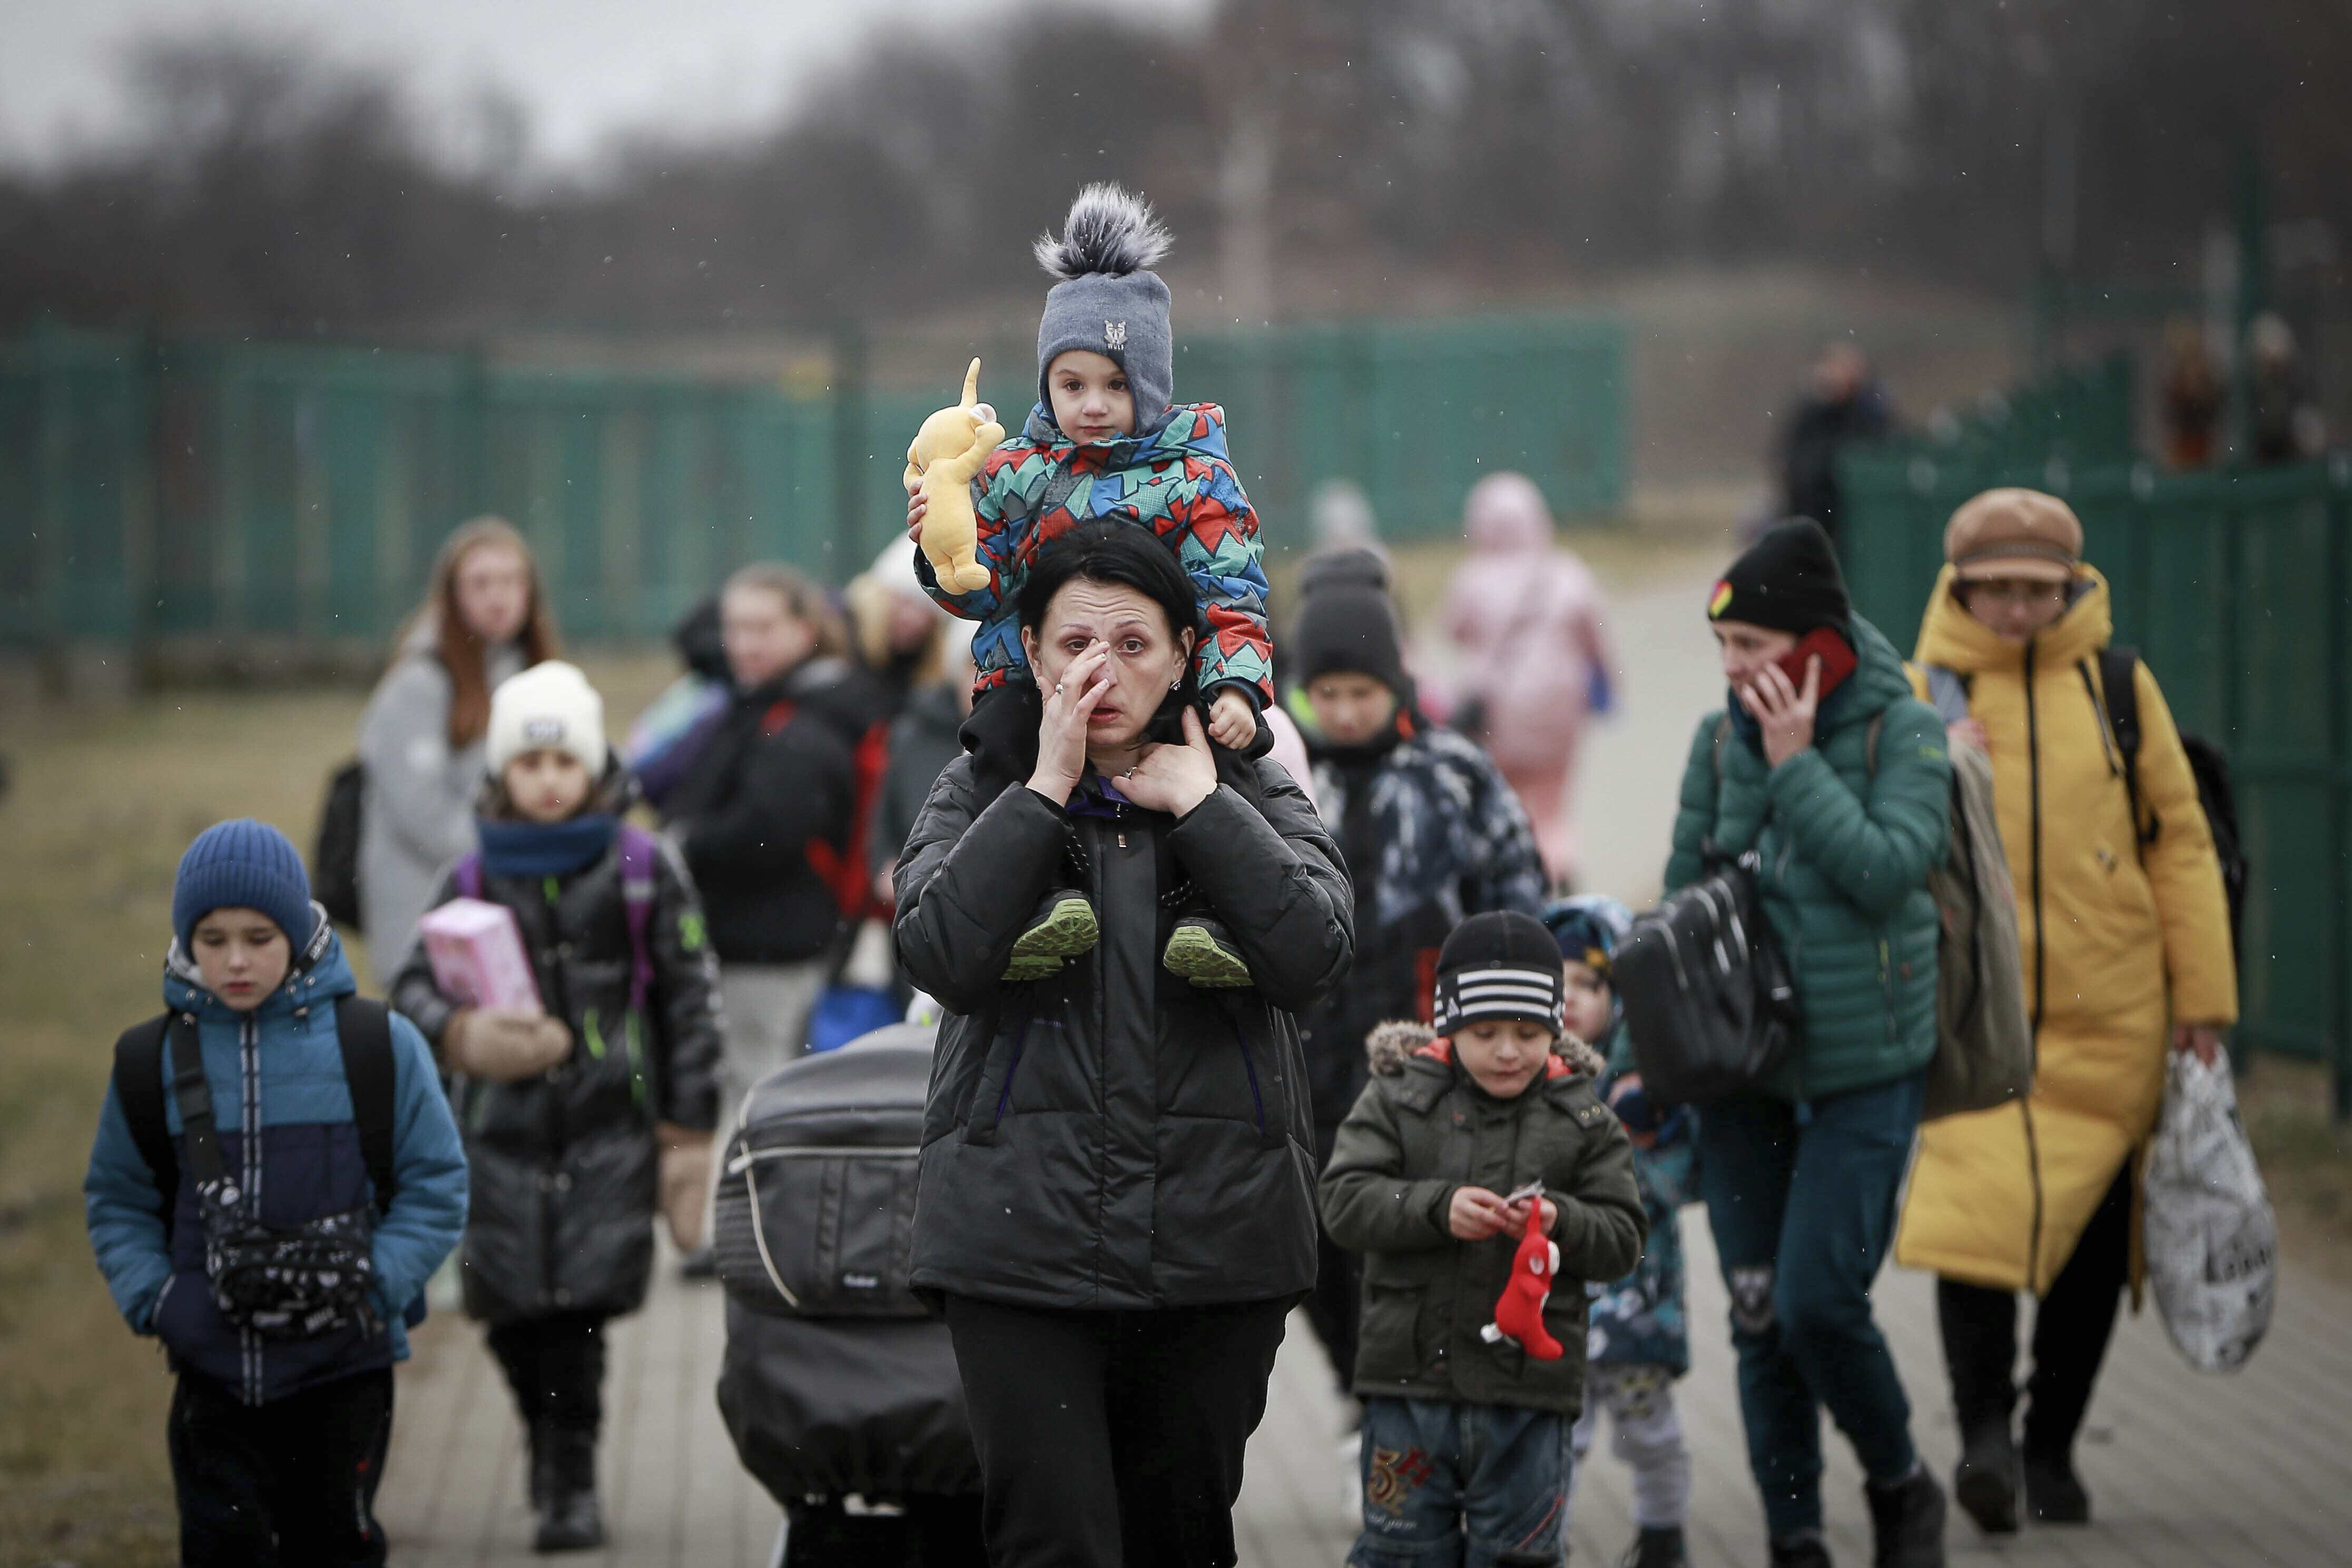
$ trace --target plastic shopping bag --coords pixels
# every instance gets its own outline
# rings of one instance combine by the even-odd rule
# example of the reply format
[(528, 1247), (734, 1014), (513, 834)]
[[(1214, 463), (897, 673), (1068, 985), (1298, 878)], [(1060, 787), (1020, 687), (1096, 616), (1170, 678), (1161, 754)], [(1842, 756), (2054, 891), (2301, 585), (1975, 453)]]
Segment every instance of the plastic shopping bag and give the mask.
[(2148, 1277), (2159, 1310), (2174, 1343), (2191, 1364), (2202, 1371), (2233, 1371), (2245, 1364), (2269, 1327), (2275, 1302), (2277, 1233), (2275, 1219), (2238, 1111), (2227, 1058), (2207, 1066), (2188, 1052), (2171, 1055), (2165, 1101), (2145, 1176), (2145, 1249)]

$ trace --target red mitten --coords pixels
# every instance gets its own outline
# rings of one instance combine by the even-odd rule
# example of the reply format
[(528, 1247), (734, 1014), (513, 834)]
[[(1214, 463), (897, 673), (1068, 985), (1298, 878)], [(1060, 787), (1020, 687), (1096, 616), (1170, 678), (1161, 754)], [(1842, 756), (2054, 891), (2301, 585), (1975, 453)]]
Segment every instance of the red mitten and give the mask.
[(1482, 1329), (1482, 1337), (1490, 1344), (1507, 1339), (1520, 1345), (1528, 1355), (1541, 1361), (1558, 1360), (1563, 1355), (1563, 1347), (1548, 1332), (1541, 1317), (1559, 1263), (1558, 1249), (1541, 1231), (1541, 1203), (1529, 1200), (1521, 1239), (1515, 1251), (1511, 1277), (1495, 1309), (1495, 1321)]

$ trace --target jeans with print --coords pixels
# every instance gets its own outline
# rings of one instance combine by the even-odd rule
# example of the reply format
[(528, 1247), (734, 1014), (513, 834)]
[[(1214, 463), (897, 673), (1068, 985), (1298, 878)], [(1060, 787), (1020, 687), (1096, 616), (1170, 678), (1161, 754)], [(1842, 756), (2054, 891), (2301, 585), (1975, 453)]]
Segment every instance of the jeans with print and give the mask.
[(1922, 1072), (1885, 1084), (1829, 1096), (1800, 1107), (1758, 1096), (1710, 1103), (1697, 1130), (1701, 1186), (1729, 1296), (1741, 1408), (1750, 1462), (1773, 1540), (1822, 1529), (1820, 1416), (1824, 1408), (1850, 1441), (1868, 1479), (1884, 1483), (1903, 1479), (1916, 1467), (1909, 1405), (1888, 1346), (1872, 1315), (1871, 1289), (1891, 1242), (1897, 1197), (1922, 1107), (1925, 1078)]
[(1504, 1565), (1558, 1565), (1565, 1561), (1567, 1500), (1571, 1468), (1568, 1419), (1558, 1413), (1509, 1406), (1371, 1396), (1364, 1398), (1361, 1461), (1363, 1530), (1348, 1560), (1350, 1568), (1500, 1568)]

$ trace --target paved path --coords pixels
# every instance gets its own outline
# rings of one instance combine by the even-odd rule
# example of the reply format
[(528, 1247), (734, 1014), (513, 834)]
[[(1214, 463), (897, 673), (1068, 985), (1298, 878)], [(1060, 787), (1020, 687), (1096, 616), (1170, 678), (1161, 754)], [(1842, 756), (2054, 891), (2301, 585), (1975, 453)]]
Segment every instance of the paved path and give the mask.
[[(2123, 1324), (2078, 1458), (2101, 1521), (2090, 1531), (2033, 1531), (1993, 1548), (1957, 1517), (1949, 1536), (1955, 1563), (2002, 1563), (2005, 1568), (2300, 1568), (2352, 1562), (2352, 1297), (2289, 1271), (2273, 1335), (2240, 1376), (2200, 1378), (2174, 1354), (2152, 1314)], [(761, 1568), (775, 1535), (776, 1510), (738, 1468), (712, 1400), (722, 1332), (716, 1287), (681, 1285), (666, 1261), (649, 1308), (615, 1328), (604, 1486), (614, 1542), (605, 1554), (573, 1560), (617, 1568)], [(474, 1327), (449, 1312), (429, 1322), (400, 1385), (400, 1409), (382, 1508), (401, 1568), (475, 1568), (530, 1563), (518, 1425), (504, 1387)], [(1696, 609), (1705, 584), (1672, 583), (1621, 601), (1615, 613), (1628, 672), (1625, 716), (1595, 733), (1582, 789), (1591, 882), (1637, 901), (1654, 892), (1692, 723), (1718, 688)], [(1266, 1421), (1253, 1442), (1237, 1526), (1244, 1568), (1302, 1568), (1339, 1563), (1353, 1535), (1336, 1449), (1341, 1416), (1318, 1345), (1296, 1316), (1276, 1371)], [(1693, 1562), (1701, 1568), (1761, 1568), (1760, 1518), (1746, 1467), (1731, 1377), (1725, 1303), (1701, 1210), (1686, 1210), (1696, 1367), (1679, 1389), (1694, 1454)], [(1931, 1465), (1947, 1477), (1957, 1451), (1935, 1339), (1932, 1287), (1924, 1277), (1889, 1272), (1879, 1287), (1880, 1312), (1918, 1413), (1916, 1430)], [(1632, 1534), (1625, 1470), (1602, 1452), (1578, 1493), (1573, 1553), (1580, 1563), (1612, 1563)], [(1867, 1520), (1849, 1453), (1832, 1433), (1827, 1494), (1835, 1552), (1845, 1564), (1868, 1561)]]

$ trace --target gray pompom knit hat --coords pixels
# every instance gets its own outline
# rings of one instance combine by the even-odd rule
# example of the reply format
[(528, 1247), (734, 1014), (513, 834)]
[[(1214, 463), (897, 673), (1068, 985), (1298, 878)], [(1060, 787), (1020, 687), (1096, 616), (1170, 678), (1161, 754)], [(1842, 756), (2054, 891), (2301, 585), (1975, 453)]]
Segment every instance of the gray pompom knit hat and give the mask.
[(1044, 269), (1060, 281), (1050, 290), (1038, 329), (1038, 392), (1040, 403), (1051, 413), (1052, 402), (1045, 374), (1055, 357), (1072, 350), (1092, 350), (1113, 360), (1126, 374), (1135, 404), (1139, 434), (1161, 424), (1173, 399), (1170, 290), (1150, 267), (1167, 253), (1172, 238), (1144, 200), (1114, 183), (1099, 183), (1083, 188), (1070, 208), (1061, 235), (1042, 235), (1034, 250)]

